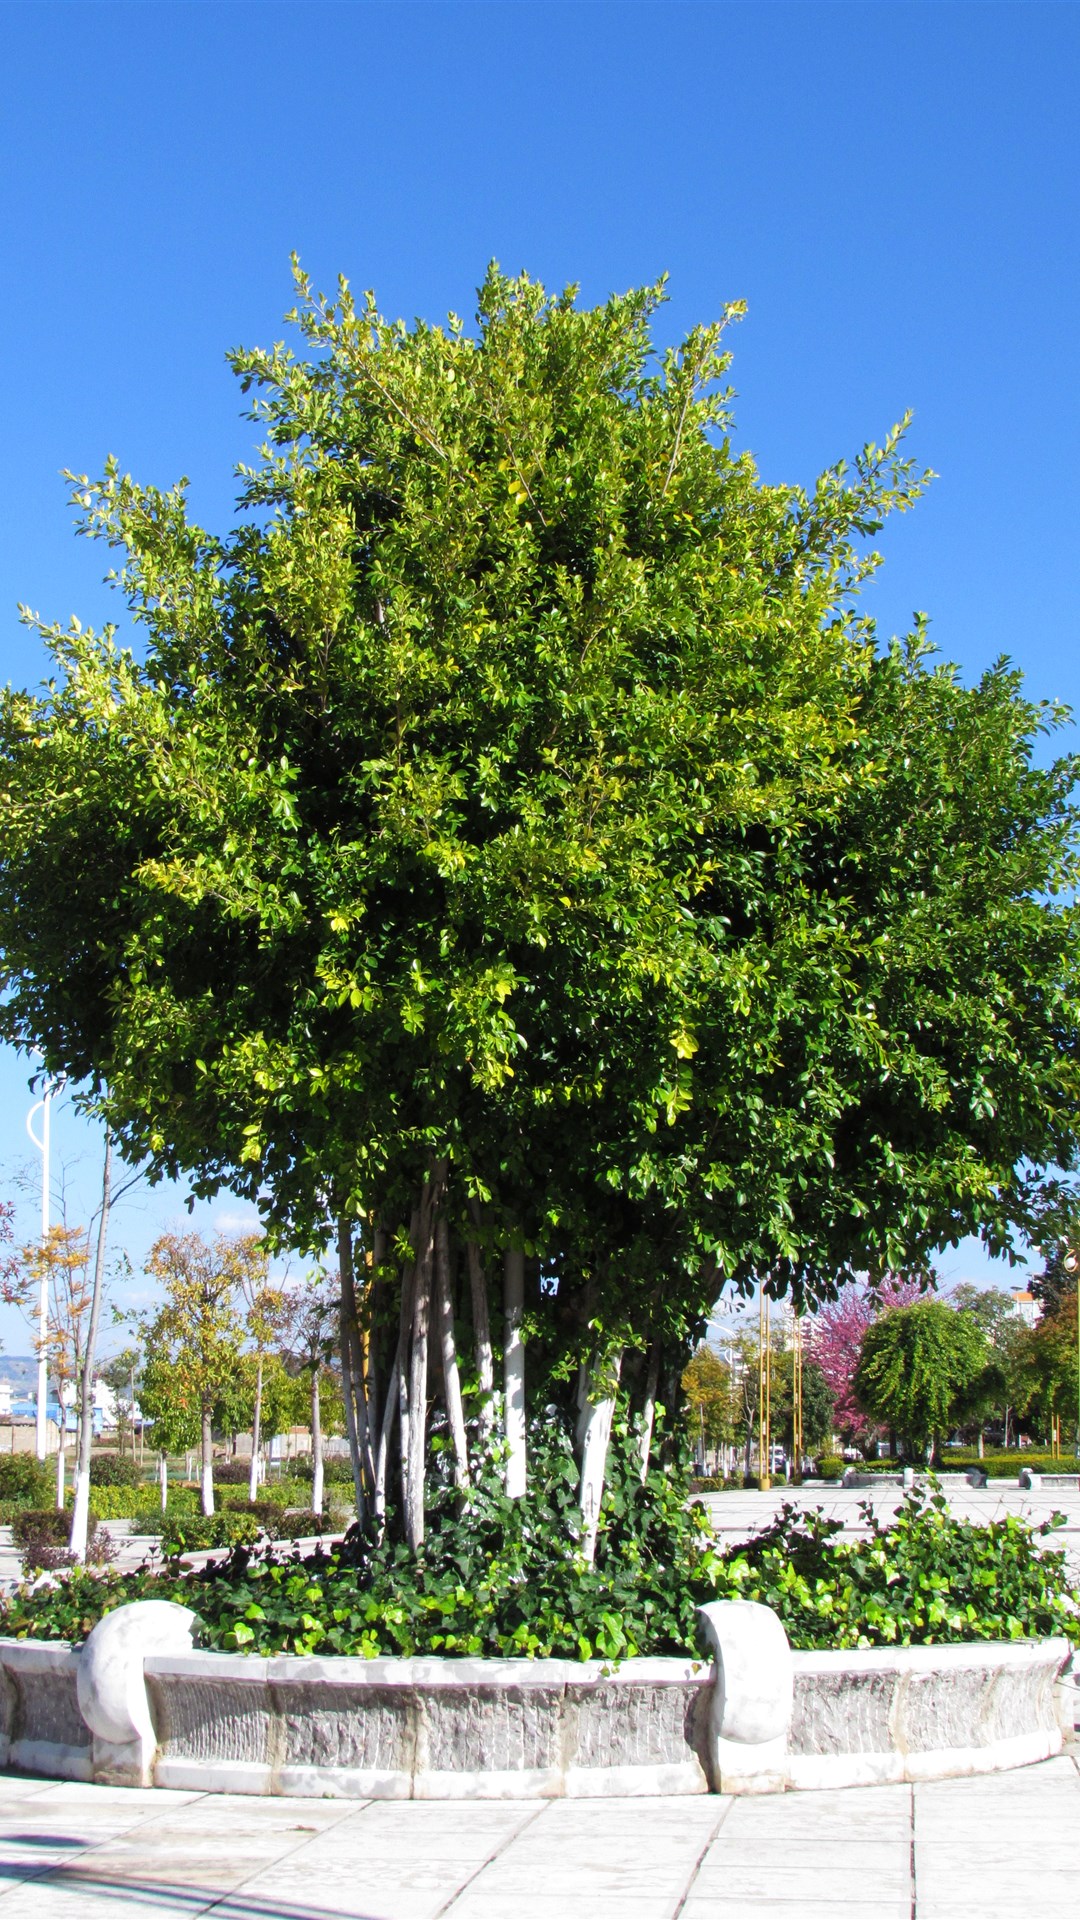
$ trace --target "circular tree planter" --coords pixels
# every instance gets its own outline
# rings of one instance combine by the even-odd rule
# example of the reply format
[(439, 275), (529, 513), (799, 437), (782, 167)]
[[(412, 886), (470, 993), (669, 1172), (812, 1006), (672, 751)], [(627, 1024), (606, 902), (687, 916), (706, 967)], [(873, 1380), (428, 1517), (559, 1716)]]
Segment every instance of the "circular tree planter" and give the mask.
[(792, 1653), (777, 1615), (754, 1602), (717, 1602), (700, 1610), (713, 1660), (634, 1659), (612, 1668), (597, 1662), (246, 1656), (192, 1650), (193, 1613), (169, 1602), (137, 1602), (106, 1615), (79, 1650), (54, 1643), (0, 1640), (0, 1762), (55, 1776), (111, 1783), (265, 1794), (400, 1798), (501, 1798), (763, 1792), (936, 1778), (998, 1770), (1047, 1758), (1061, 1750), (1075, 1699), (1067, 1641), (1056, 1639), (856, 1652)]

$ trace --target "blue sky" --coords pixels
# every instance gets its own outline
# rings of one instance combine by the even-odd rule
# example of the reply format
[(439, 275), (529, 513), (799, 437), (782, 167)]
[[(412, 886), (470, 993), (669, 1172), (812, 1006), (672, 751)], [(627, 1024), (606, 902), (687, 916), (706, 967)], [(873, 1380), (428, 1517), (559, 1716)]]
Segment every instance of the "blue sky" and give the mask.
[[(911, 449), (941, 477), (916, 512), (885, 530), (885, 566), (869, 601), (887, 635), (925, 608), (941, 650), (971, 676), (1002, 652), (1022, 666), (1033, 694), (1080, 700), (1076, 331), (1080, 292), (1080, 9), (1071, 4), (760, 0), (755, 4), (539, 4), (539, 0), (181, 4), (1, 3), (0, 186), (5, 288), (0, 310), (5, 427), (0, 465), (0, 680), (36, 681), (44, 659), (15, 616), (20, 600), (56, 619), (117, 617), (99, 549), (74, 541), (59, 469), (98, 471), (110, 450), (139, 478), (165, 484), (190, 474), (195, 513), (217, 525), (232, 511), (232, 466), (252, 445), (224, 349), (282, 337), (292, 248), (322, 286), (342, 271), (395, 315), (465, 313), (489, 257), (555, 284), (578, 281), (587, 300), (670, 273), (667, 338), (742, 297), (750, 312), (734, 334), (738, 435), (770, 480), (807, 480), (914, 408)], [(32, 1232), (36, 1203), (11, 1184), (33, 1153), (24, 1131), (27, 1063), (0, 1055), (0, 1192), (14, 1193)], [(97, 1148), (62, 1110), (55, 1125), (76, 1216), (89, 1208)], [(182, 1194), (133, 1195), (117, 1231), (136, 1259), (160, 1225), (182, 1216)], [(942, 1263), (952, 1278), (990, 1275), (979, 1250), (966, 1246)], [(26, 1350), (20, 1327), (0, 1312), (0, 1338), (8, 1351)], [(237, 1225), (243, 1211), (223, 1200), (215, 1216)]]

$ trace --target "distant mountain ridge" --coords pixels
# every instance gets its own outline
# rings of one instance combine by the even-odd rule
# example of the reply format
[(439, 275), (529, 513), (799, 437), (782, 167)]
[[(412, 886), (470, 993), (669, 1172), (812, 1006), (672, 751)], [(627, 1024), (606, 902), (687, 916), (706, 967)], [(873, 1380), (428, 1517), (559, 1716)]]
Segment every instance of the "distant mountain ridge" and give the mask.
[(35, 1356), (8, 1355), (0, 1353), (0, 1382), (5, 1381), (9, 1382), (14, 1386), (30, 1387), (36, 1383), (37, 1373), (37, 1360)]

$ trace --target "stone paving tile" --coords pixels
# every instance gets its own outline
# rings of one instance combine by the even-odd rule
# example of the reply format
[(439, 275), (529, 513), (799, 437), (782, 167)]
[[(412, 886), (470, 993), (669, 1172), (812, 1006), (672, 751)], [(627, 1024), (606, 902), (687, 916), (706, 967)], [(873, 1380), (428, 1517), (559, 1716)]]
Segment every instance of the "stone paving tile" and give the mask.
[(908, 1872), (910, 1865), (910, 1832), (882, 1837), (852, 1837), (770, 1834), (766, 1838), (739, 1833), (730, 1833), (725, 1829), (711, 1848), (703, 1865), (710, 1871), (737, 1866), (757, 1867), (764, 1857), (779, 1869), (800, 1869), (805, 1873), (814, 1871), (820, 1866), (870, 1874), (881, 1871)]
[(809, 1856), (798, 1866), (780, 1864), (764, 1849), (755, 1864), (730, 1862), (722, 1852), (700, 1870), (693, 1883), (693, 1896), (794, 1901), (808, 1895), (818, 1901), (848, 1902), (864, 1897), (871, 1888), (875, 1898), (888, 1901), (904, 1896), (910, 1901), (910, 1861), (869, 1871), (863, 1866), (838, 1865), (832, 1860), (815, 1861)]
[[(911, 1920), (910, 1897), (881, 1901), (866, 1897), (865, 1890), (863, 1896), (849, 1903), (839, 1903), (834, 1900), (818, 1901), (810, 1894), (788, 1901), (751, 1898), (698, 1897), (692, 1894), (680, 1911), (677, 1920), (800, 1920), (801, 1915), (810, 1920), (830, 1920), (830, 1916), (836, 1916), (836, 1920)], [(1010, 1920), (1018, 1920), (1014, 1912)]]

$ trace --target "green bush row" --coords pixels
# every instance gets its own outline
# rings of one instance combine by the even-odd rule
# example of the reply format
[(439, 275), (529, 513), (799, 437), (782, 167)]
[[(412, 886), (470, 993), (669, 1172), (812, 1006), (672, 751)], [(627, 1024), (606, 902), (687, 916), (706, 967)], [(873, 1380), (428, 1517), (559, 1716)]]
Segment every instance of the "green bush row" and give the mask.
[(795, 1648), (909, 1645), (1064, 1634), (1080, 1643), (1080, 1621), (1061, 1553), (1051, 1543), (1057, 1520), (1035, 1529), (1013, 1515), (984, 1525), (958, 1519), (934, 1486), (908, 1493), (885, 1523), (863, 1502), (866, 1538), (843, 1537), (837, 1522), (786, 1505), (771, 1525), (740, 1548), (719, 1552), (702, 1506), (686, 1502), (686, 1480), (669, 1471), (653, 1470), (642, 1489), (631, 1468), (617, 1472), (605, 1496), (595, 1565), (582, 1561), (576, 1506), (577, 1469), (568, 1443), (533, 1462), (538, 1481), (528, 1501), (508, 1502), (497, 1484), (436, 1496), (423, 1549), (416, 1559), (388, 1540), (376, 1546), (353, 1532), (339, 1545), (302, 1555), (268, 1543), (252, 1549), (257, 1517), (241, 1508), (172, 1523), (161, 1540), (167, 1555), (203, 1545), (228, 1547), (227, 1557), (193, 1570), (157, 1566), (129, 1574), (72, 1572), (49, 1590), (19, 1589), (0, 1600), (0, 1633), (80, 1641), (108, 1608), (141, 1597), (180, 1598), (199, 1615), (202, 1645), (260, 1653), (484, 1655), (621, 1659), (632, 1655), (699, 1652), (696, 1607), (713, 1597), (753, 1599), (776, 1609)]

